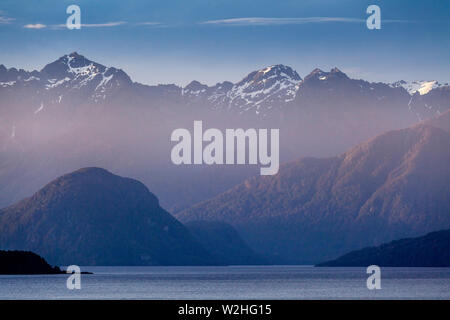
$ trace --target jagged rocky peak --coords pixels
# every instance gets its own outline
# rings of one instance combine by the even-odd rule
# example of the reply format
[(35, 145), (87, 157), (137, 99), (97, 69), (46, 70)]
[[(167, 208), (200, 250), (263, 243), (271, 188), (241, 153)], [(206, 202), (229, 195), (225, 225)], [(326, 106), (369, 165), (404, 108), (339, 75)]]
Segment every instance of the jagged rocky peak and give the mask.
[(63, 79), (67, 77), (71, 78), (90, 77), (94, 77), (97, 75), (102, 74), (106, 77), (113, 75), (119, 76), (123, 80), (127, 82), (131, 82), (131, 80), (127, 74), (123, 70), (112, 67), (106, 67), (103, 65), (92, 61), (81, 55), (76, 52), (72, 52), (59, 58), (59, 59), (45, 66), (40, 72), (47, 75), (49, 79)]
[(85, 92), (96, 102), (107, 99), (107, 93), (113, 92), (115, 89), (132, 84), (132, 80), (123, 70), (112, 67), (108, 67), (92, 61), (81, 55), (76, 52), (72, 52), (45, 66), (40, 72), (41, 78), (46, 79), (45, 90), (57, 90), (60, 97), (65, 94), (59, 90), (77, 90), (87, 88)]
[(335, 67), (330, 70), (330, 72), (326, 72), (318, 68), (316, 68), (307, 75), (304, 79), (304, 81), (313, 80), (318, 80), (323, 81), (327, 80), (340, 78), (344, 79), (348, 79), (348, 76), (339, 69)]
[(232, 89), (233, 85), (233, 83), (229, 81), (223, 81), (225, 82), (218, 83), (213, 87), (216, 92), (223, 92), (225, 93)]
[(219, 83), (218, 84), (217, 82), (216, 87), (220, 88), (220, 87), (224, 88), (229, 87), (229, 88), (233, 86), (233, 83), (229, 81), (224, 81)]
[(0, 82), (16, 81), (25, 80), (29, 80), (32, 76), (36, 77), (40, 74), (36, 71), (29, 72), (22, 69), (17, 69), (13, 67), (8, 69), (7, 67), (2, 64), (1, 66), (0, 64)]
[(334, 67), (334, 68), (330, 70), (330, 74), (341, 77), (349, 78), (348, 77), (346, 74), (336, 67)]
[(310, 72), (304, 79), (303, 82), (305, 82), (312, 79), (321, 79), (325, 80), (326, 79), (326, 75), (327, 73), (322, 70), (318, 68), (316, 68)]
[(68, 65), (73, 68), (76, 68), (86, 66), (94, 63), (76, 52), (73, 52), (68, 55), (63, 56), (62, 59), (66, 60)]
[(325, 73), (324, 71), (319, 68), (315, 68), (314, 71), (313, 69), (309, 75), (316, 75)]
[(302, 79), (301, 78), (296, 71), (291, 68), (291, 67), (280, 64), (276, 65), (271, 66), (259, 71), (261, 74), (261, 72), (266, 76), (276, 75), (279, 76), (286, 76), (294, 80), (300, 81)]
[(98, 64), (93, 62), (81, 55), (76, 52), (60, 57), (59, 59), (51, 63), (46, 65), (40, 72), (44, 74), (50, 79), (63, 79), (67, 77), (72, 78), (78, 76), (93, 75), (104, 72), (106, 68), (105, 66)]
[(229, 107), (237, 107), (243, 111), (253, 110), (258, 114), (266, 114), (260, 109), (271, 109), (275, 107), (280, 107), (294, 99), (298, 86), (301, 81), (301, 77), (290, 67), (279, 64), (270, 66), (253, 72), (249, 74), (242, 80), (234, 85), (227, 95), (230, 100)]
[(217, 98), (217, 95), (223, 95), (230, 91), (233, 87), (233, 83), (226, 81), (218, 83), (213, 86), (209, 87), (208, 85), (200, 83), (199, 81), (193, 80), (188, 85), (183, 88), (183, 95), (191, 96), (192, 97), (196, 96), (209, 97), (212, 99)]
[(185, 88), (184, 86), (184, 91), (191, 92), (197, 92), (202, 90), (206, 90), (208, 87), (207, 85), (203, 84), (196, 80), (192, 80)]
[(279, 80), (284, 79), (288, 79), (292, 81), (301, 81), (301, 78), (296, 71), (291, 68), (291, 67), (280, 64), (274, 65), (255, 71), (251, 73), (241, 81), (238, 85), (250, 82), (257, 83), (264, 82), (270, 79), (274, 79)]

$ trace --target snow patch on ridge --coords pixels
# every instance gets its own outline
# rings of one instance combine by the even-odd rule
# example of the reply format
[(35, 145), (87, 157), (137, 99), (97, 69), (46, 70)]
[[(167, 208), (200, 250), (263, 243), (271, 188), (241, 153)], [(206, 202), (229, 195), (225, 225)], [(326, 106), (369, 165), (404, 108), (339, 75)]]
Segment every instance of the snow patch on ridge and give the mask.
[(449, 85), (447, 84), (442, 84), (435, 80), (430, 81), (426, 81), (424, 80), (407, 82), (402, 80), (398, 81), (390, 84), (390, 86), (394, 88), (397, 87), (403, 87), (410, 95), (414, 95), (416, 92), (422, 95), (428, 94), (431, 90), (444, 86)]

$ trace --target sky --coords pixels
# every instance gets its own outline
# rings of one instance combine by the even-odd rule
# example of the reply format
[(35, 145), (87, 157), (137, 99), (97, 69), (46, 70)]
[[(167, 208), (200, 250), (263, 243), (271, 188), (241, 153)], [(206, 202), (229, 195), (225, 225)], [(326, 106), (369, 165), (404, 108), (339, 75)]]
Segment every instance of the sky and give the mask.
[[(276, 64), (283, 64), (293, 67), (302, 78), (317, 67), (327, 71), (336, 66), (350, 76), (371, 81), (422, 80), (437, 80), (443, 83), (450, 82), (450, 1), (381, 0), (227, 0), (146, 0), (1, 0), (0, 5), (0, 64), (28, 70), (39, 69), (63, 55), (75, 51), (98, 63), (123, 69), (135, 81), (147, 84), (172, 83), (184, 86), (194, 79), (210, 85), (227, 80), (236, 82), (252, 71)], [(68, 15), (65, 10), (74, 3), (81, 8), (81, 30), (70, 30), (64, 27)], [(381, 30), (369, 30), (366, 26), (367, 6), (377, 4), (381, 10)]]

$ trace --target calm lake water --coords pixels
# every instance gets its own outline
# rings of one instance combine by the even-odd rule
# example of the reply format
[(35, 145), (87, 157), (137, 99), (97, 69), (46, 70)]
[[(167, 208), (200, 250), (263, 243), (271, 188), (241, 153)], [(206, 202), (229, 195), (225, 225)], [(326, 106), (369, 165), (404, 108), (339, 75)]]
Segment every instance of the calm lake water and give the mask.
[(67, 275), (10, 276), (0, 275), (0, 299), (450, 299), (450, 268), (381, 268), (381, 290), (368, 290), (366, 286), (367, 275), (365, 268), (316, 268), (308, 266), (234, 266), (232, 267), (82, 267), (81, 271), (90, 271), (96, 274), (81, 276), (81, 290), (68, 290), (66, 286)]

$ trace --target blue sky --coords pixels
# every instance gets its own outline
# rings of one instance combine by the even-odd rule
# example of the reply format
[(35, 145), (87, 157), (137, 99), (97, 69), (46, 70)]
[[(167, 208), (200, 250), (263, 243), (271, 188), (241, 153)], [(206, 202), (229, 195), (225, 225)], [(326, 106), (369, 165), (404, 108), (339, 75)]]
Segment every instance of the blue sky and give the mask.
[[(238, 81), (249, 72), (269, 65), (281, 63), (293, 67), (303, 77), (316, 67), (326, 70), (336, 66), (353, 77), (376, 81), (436, 79), (441, 82), (449, 82), (450, 66), (450, 1), (380, 0), (284, 0), (273, 1), (263, 0), (163, 0), (142, 1), (134, 0), (1, 0), (0, 5), (0, 64), (27, 69), (37, 69), (65, 54), (76, 51), (99, 63), (124, 69), (136, 81), (148, 84), (173, 83), (184, 85), (194, 79), (210, 84), (225, 80)], [(79, 30), (69, 30), (58, 26), (64, 24), (67, 18), (66, 9), (69, 4), (80, 5), (83, 28)], [(381, 7), (382, 30), (368, 30), (365, 25), (366, 9), (372, 3)]]

